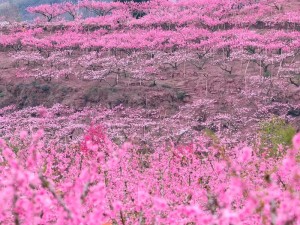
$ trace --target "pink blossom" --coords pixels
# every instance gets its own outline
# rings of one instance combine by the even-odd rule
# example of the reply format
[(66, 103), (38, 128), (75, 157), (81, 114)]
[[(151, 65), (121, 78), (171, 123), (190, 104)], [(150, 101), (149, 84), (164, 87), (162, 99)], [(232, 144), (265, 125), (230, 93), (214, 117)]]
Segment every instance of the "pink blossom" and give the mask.
[(28, 132), (23, 130), (23, 131), (20, 132), (20, 138), (21, 140), (25, 140), (28, 136)]
[(242, 162), (247, 163), (251, 160), (252, 154), (252, 149), (248, 147), (244, 147), (241, 151), (239, 157), (239, 162), (244, 163)]
[(293, 143), (294, 148), (298, 150), (300, 149), (300, 133), (299, 133), (294, 136), (292, 141)]

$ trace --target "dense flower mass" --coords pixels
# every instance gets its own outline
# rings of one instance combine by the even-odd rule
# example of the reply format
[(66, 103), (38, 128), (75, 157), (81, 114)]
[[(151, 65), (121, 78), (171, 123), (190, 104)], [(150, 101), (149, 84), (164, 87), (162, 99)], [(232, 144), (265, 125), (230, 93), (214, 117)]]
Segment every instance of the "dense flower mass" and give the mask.
[(179, 1), (153, 0), (140, 3), (129, 1), (124, 3), (120, 2), (103, 2), (87, 0), (82, 0), (76, 4), (68, 3), (42, 5), (26, 9), (38, 17), (36, 23), (28, 24), (16, 24), (0, 32), (0, 47), (16, 51), (12, 55), (19, 70), (15, 74), (20, 77), (50, 78), (69, 77), (73, 74), (82, 79), (104, 80), (110, 75), (125, 76), (142, 81), (160, 77), (163, 68), (168, 65), (176, 71), (179, 67), (191, 65), (201, 74), (208, 65), (214, 65), (231, 76), (235, 73), (237, 63), (244, 64), (246, 73), (249, 66), (260, 68), (260, 75), (267, 77), (276, 74), (292, 75), (299, 74), (298, 61), (300, 42), (298, 7), (283, 7), (285, 1), (279, 0), (268, 0), (254, 1), (244, 0), (234, 1), (206, 0), (183, 0)]
[[(0, 26), (0, 53), (9, 58), (0, 69), (13, 73), (17, 78), (33, 82), (15, 87), (4, 71), (3, 79), (9, 84), (5, 92), (2, 83), (0, 91), (1, 104), (6, 106), (12, 103), (11, 95), (19, 101), (17, 106), (12, 105), (0, 109), (0, 224), (29, 225), (35, 224), (80, 225), (129, 225), (133, 224), (148, 225), (166, 224), (199, 225), (267, 224), (285, 225), (300, 224), (300, 132), (288, 122), (298, 123), (300, 114), (300, 20), (298, 2), (292, 7), (284, 0), (177, 0), (121, 1), (103, 2), (91, 0), (80, 0), (75, 4), (68, 2), (29, 7), (27, 11), (37, 16), (34, 23), (4, 24)], [(64, 97), (82, 93), (78, 108), (67, 107), (79, 99), (63, 104)], [(52, 105), (37, 101), (39, 95), (45, 99), (56, 91), (60, 92)], [(135, 96), (133, 107), (127, 107), (131, 96), (123, 96), (121, 85), (126, 86)], [(76, 81), (98, 84), (85, 92), (77, 86)], [(73, 80), (72, 86), (61, 88), (59, 82)], [(216, 99), (214, 95), (224, 97)]]
[(297, 135), (293, 138), (293, 144), (294, 146), (297, 150), (300, 149), (300, 135), (299, 134)]
[(39, 130), (31, 135), (23, 131), (14, 141), (1, 140), (0, 189), (1, 200), (0, 221), (4, 224), (122, 224), (268, 224), (297, 224), (299, 220), (299, 185), (300, 167), (298, 162), (299, 152), (299, 133), (294, 138), (294, 146), (279, 158), (264, 157), (258, 150), (247, 147), (236, 147), (232, 149), (225, 149), (221, 144), (206, 148), (204, 139), (198, 139), (189, 145), (180, 147), (166, 146), (156, 149), (154, 153), (145, 152), (137, 146), (125, 142), (120, 148), (113, 143), (104, 135), (102, 127), (93, 125), (88, 129), (83, 143), (77, 146), (45, 145), (44, 130)]

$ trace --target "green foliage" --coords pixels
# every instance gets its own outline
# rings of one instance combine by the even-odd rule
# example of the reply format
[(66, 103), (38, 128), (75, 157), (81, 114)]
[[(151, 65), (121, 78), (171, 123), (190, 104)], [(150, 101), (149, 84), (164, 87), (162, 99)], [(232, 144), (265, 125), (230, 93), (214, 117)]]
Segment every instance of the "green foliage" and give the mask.
[(15, 145), (16, 144), (12, 144), (9, 140), (6, 140), (6, 143), (9, 148), (17, 155), (20, 150), (20, 147)]
[(220, 144), (220, 140), (218, 136), (216, 135), (214, 131), (208, 128), (206, 128), (202, 131), (204, 131), (204, 135), (212, 140), (214, 144)]
[(274, 117), (270, 119), (270, 120), (262, 122), (260, 125), (259, 135), (261, 143), (260, 144), (260, 150), (262, 153), (265, 149), (269, 149), (268, 156), (271, 157), (276, 157), (281, 156), (284, 152), (280, 150), (279, 146), (283, 146), (283, 150), (292, 145), (292, 140), (293, 136), (297, 133), (294, 127), (287, 123), (282, 119), (277, 117)]

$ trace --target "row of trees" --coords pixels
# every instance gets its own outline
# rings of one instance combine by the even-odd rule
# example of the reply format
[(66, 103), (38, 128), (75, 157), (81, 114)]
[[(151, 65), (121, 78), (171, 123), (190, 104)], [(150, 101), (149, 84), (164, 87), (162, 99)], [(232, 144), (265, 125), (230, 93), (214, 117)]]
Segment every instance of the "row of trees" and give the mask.
[(127, 24), (144, 26), (149, 25), (161, 25), (168, 21), (168, 24), (177, 26), (195, 22), (199, 25), (214, 27), (220, 27), (223, 25), (247, 25), (255, 24), (258, 17), (262, 21), (264, 19), (271, 22), (274, 14), (279, 13), (285, 15), (288, 20), (281, 19), (278, 23), (287, 22), (293, 23), (297, 21), (297, 15), (293, 12), (285, 12), (282, 5), (285, 2), (281, 0), (271, 0), (251, 1), (247, 0), (233, 1), (222, 1), (218, 0), (210, 1), (205, 0), (197, 1), (179, 1), (175, 2), (166, 0), (136, 1), (125, 1), (103, 2), (87, 0), (83, 0), (75, 4), (69, 2), (58, 4), (46, 5), (42, 5), (35, 7), (29, 7), (28, 10), (31, 13), (39, 14), (45, 21), (50, 22), (61, 19), (64, 15), (68, 15), (73, 20), (82, 18), (83, 11), (90, 12), (89, 15), (93, 17), (101, 17), (101, 20), (105, 20), (108, 17), (119, 19)]
[(178, 50), (174, 52), (152, 51), (144, 53), (139, 51), (130, 54), (120, 53), (116, 55), (111, 53), (110, 51), (100, 52), (93, 51), (83, 54), (80, 51), (68, 50), (63, 51), (44, 52), (32, 51), (30, 55), (27, 51), (22, 51), (12, 54), (16, 65), (19, 69), (23, 77), (50, 78), (57, 78), (61, 77), (67, 79), (75, 76), (82, 79), (95, 80), (102, 80), (114, 75), (117, 83), (120, 77), (138, 79), (140, 83), (144, 80), (154, 80), (177, 76), (179, 72), (183, 77), (194, 73), (200, 75), (204, 75), (207, 68), (216, 67), (221, 72), (228, 76), (238, 75), (238, 71), (245, 70), (243, 75), (247, 76), (247, 69), (250, 67), (255, 68), (260, 71), (260, 75), (265, 77), (278, 76), (284, 77), (290, 74), (293, 79), (299, 75), (298, 63), (297, 56), (294, 52), (274, 55), (265, 53), (250, 53), (247, 50), (237, 51), (227, 57), (225, 51), (223, 55), (219, 55), (210, 51), (204, 52), (182, 50)]
[(18, 32), (11, 34), (1, 34), (0, 45), (6, 47), (11, 47), (16, 50), (27, 47), (38, 50), (43, 49), (50, 51), (54, 49), (77, 49), (98, 50), (96, 51), (111, 49), (129, 52), (141, 50), (170, 50), (174, 51), (185, 48), (202, 51), (210, 51), (215, 52), (226, 51), (228, 58), (233, 50), (240, 49), (248, 50), (249, 53), (256, 53), (262, 51), (266, 51), (270, 53), (281, 53), (293, 51), (297, 52), (299, 48), (299, 40), (300, 32), (296, 32), (271, 30), (263, 33), (259, 33), (252, 30), (244, 29), (233, 29), (222, 31), (218, 31), (212, 32), (205, 29), (199, 29), (192, 27), (178, 29), (173, 31), (168, 31), (160, 29), (151, 29), (147, 30), (141, 29), (126, 30), (111, 32), (102, 30), (91, 32), (83, 32), (79, 30), (74, 30), (60, 31), (53, 33), (46, 33), (41, 29), (35, 29)]
[[(235, 73), (235, 66), (237, 61), (241, 61), (245, 66), (245, 72), (251, 63), (258, 66), (261, 75), (269, 77), (273, 74), (287, 74), (298, 75), (297, 67), (300, 44), (300, 33), (297, 29), (297, 22), (294, 17), (298, 18), (298, 14), (282, 9), (282, 1), (274, 0), (253, 1), (245, 0), (236, 2), (215, 0), (208, 2), (203, 0), (199, 1), (158, 1), (154, 0), (140, 3), (132, 2), (102, 2), (85, 0), (75, 4), (69, 2), (59, 4), (45, 5), (29, 8), (30, 12), (39, 14), (48, 21), (22, 27), (11, 27), (6, 33), (0, 34), (0, 45), (5, 49), (15, 49), (14, 59), (25, 62), (24, 71), (36, 70), (32, 73), (26, 72), (30, 76), (54, 77), (67, 76), (72, 73), (88, 79), (101, 79), (109, 74), (128, 75), (140, 79), (148, 79), (161, 74), (161, 68), (168, 66), (175, 70), (182, 66), (184, 75), (188, 65), (193, 65), (197, 72), (202, 73), (206, 65), (216, 65), (225, 73), (230, 75)], [(284, 27), (270, 25), (265, 31), (261, 32), (257, 27), (264, 18), (270, 22), (280, 16), (284, 18), (290, 17), (290, 22), (296, 26)], [(75, 19), (71, 22), (63, 21), (60, 25), (54, 22), (62, 15), (68, 13)], [(96, 16), (76, 18), (80, 13), (82, 9), (92, 11)], [(134, 11), (145, 12), (144, 16), (138, 19), (131, 16)], [(81, 65), (83, 70), (72, 69), (72, 65)], [(139, 68), (146, 66), (145, 71)], [(26, 52), (32, 52), (28, 56)], [(133, 62), (138, 59), (138, 63)]]

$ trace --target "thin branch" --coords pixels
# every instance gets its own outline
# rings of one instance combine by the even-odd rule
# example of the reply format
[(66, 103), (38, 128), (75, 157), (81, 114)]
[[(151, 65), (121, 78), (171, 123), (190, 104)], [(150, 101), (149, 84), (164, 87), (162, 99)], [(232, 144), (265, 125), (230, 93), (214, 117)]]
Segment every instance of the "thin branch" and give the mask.
[(66, 205), (62, 198), (56, 194), (55, 189), (46, 178), (42, 173), (39, 173), (39, 179), (41, 180), (43, 188), (45, 188), (50, 191), (50, 194), (51, 192), (53, 196), (58, 202), (64, 210), (65, 211), (66, 211), (68, 215), (68, 219), (69, 217), (71, 220), (72, 216), (71, 211), (69, 209)]

